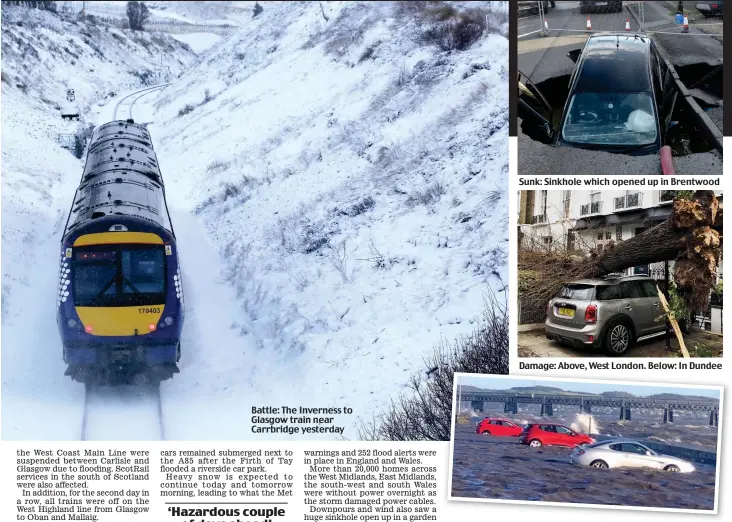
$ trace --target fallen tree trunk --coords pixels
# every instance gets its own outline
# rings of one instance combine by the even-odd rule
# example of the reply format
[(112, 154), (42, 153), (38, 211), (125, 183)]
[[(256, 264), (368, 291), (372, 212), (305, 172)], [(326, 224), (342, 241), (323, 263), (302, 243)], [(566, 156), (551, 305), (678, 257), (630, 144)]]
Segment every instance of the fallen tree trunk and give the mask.
[(615, 244), (601, 253), (593, 255), (594, 263), (594, 275), (603, 275), (656, 262), (676, 260), (674, 272), (674, 280), (678, 289), (689, 306), (694, 310), (705, 309), (716, 278), (716, 272), (721, 253), (722, 235), (722, 214), (721, 207), (713, 191), (698, 191), (693, 194), (692, 199), (674, 199), (672, 213), (666, 221), (639, 235), (625, 241)]
[(693, 200), (675, 199), (673, 203), (673, 211), (667, 220), (637, 236), (615, 244), (607, 250), (595, 256), (595, 267), (597, 275), (603, 275), (624, 270), (628, 268), (656, 262), (673, 260), (679, 257), (679, 252), (705, 245), (709, 246), (714, 244), (713, 248), (718, 247), (720, 234), (715, 225), (721, 230), (721, 219), (716, 223), (719, 204), (713, 191), (698, 191), (693, 196)]
[(693, 311), (705, 310), (716, 279), (716, 273), (722, 249), (722, 207), (712, 191), (697, 191), (688, 199), (675, 198), (671, 213), (667, 220), (642, 234), (621, 242), (606, 245), (603, 250), (591, 253), (589, 258), (581, 258), (556, 251), (519, 250), (519, 292), (525, 297), (524, 305), (537, 302), (540, 309), (568, 281), (591, 277), (597, 277), (656, 262), (675, 261), (674, 279), (681, 297)]

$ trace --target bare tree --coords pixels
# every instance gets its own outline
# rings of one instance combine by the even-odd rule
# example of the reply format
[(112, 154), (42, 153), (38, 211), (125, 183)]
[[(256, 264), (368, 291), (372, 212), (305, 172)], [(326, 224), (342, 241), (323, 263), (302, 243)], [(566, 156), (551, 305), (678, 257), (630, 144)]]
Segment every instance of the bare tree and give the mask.
[(319, 3), (321, 10), (322, 15), (326, 23), (330, 20), (329, 19), (325, 13), (322, 1), (319, 2)]
[(144, 30), (144, 25), (149, 18), (150, 14), (148, 9), (144, 2), (132, 1), (127, 3), (127, 13), (130, 29), (140, 31)]
[(252, 18), (254, 18), (258, 16), (263, 10), (262, 6), (257, 2), (256, 1), (253, 10), (253, 14)]
[(471, 335), (460, 339), (451, 345), (444, 342), (436, 346), (431, 354), (425, 361), (424, 371), (412, 376), (407, 386), (409, 393), (394, 399), (384, 412), (368, 421), (360, 421), (359, 438), (364, 440), (413, 441), (446, 441), (450, 439), (452, 415), (453, 381), (455, 372), (491, 374), (507, 374), (509, 370), (508, 343), (508, 319), (505, 305), (492, 298), (486, 305), (484, 315), (480, 325)]
[(7, 1), (3, 2), (4, 4), (17, 5), (49, 11), (53, 12), (57, 12), (57, 7), (55, 1), (42, 0), (36, 1)]

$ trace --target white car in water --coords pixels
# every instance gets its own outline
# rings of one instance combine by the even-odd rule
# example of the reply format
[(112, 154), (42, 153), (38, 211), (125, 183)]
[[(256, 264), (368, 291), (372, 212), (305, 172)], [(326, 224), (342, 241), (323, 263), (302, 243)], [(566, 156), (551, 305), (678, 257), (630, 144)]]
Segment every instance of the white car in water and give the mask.
[(695, 468), (692, 463), (680, 458), (658, 453), (635, 440), (616, 439), (597, 442), (587, 446), (575, 448), (570, 457), (570, 462), (574, 464), (588, 466), (596, 468), (648, 468), (673, 472), (694, 472)]

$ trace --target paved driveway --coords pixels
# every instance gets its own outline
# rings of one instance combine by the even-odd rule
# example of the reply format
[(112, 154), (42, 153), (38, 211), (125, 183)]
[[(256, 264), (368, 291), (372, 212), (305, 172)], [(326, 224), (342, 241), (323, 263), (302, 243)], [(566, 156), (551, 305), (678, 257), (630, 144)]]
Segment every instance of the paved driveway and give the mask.
[[(602, 350), (586, 350), (565, 346), (553, 341), (547, 340), (542, 329), (518, 333), (518, 357), (607, 357)], [(692, 357), (716, 357), (721, 355), (723, 336), (696, 329), (694, 329), (691, 334), (685, 337), (685, 344)], [(624, 357), (680, 357), (681, 353), (678, 347), (678, 343), (675, 337), (671, 337), (671, 350), (667, 351), (665, 338), (661, 337), (637, 343), (635, 347), (627, 353)]]

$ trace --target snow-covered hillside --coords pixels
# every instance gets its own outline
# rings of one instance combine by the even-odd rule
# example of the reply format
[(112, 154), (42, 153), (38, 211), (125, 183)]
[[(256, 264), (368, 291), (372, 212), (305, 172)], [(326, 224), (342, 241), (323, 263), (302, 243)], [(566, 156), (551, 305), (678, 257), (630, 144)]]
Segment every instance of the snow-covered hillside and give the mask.
[[(69, 438), (62, 432), (58, 435), (48, 431), (50, 421), (65, 419), (66, 406), (78, 411), (81, 406), (72, 400), (84, 390), (64, 376), (52, 297), (58, 270), (47, 261), (57, 256), (62, 228), (84, 163), (61, 145), (68, 141), (73, 145), (75, 136), (84, 136), (87, 127), (95, 121), (96, 104), (112, 102), (124, 91), (143, 85), (143, 78), (153, 79), (154, 63), (163, 53), (174, 77), (196, 56), (188, 47), (165, 35), (136, 34), (81, 22), (64, 21), (57, 15), (34, 9), (3, 5), (2, 10), (2, 243), (2, 360), (3, 436), (25, 438)], [(80, 122), (62, 121), (57, 107), (65, 98), (67, 88), (74, 88), (81, 113)], [(29, 409), (38, 413), (25, 414)]]
[[(134, 112), (149, 125), (165, 180), (168, 201), (178, 240), (188, 303), (180, 374), (161, 385), (168, 438), (255, 438), (248, 427), (250, 407), (271, 405), (348, 406), (354, 414), (338, 420), (352, 439), (357, 418), (370, 418), (399, 393), (435, 343), (472, 332), (481, 313), (486, 294), (504, 291), (507, 279), (508, 61), (507, 27), (491, 12), (485, 35), (464, 50), (441, 50), (439, 35), (430, 32), (436, 19), (416, 3), (321, 2), (263, 4), (264, 12), (199, 57), (182, 76)], [(18, 260), (23, 250), (55, 252), (58, 238), (35, 234), (32, 247), (17, 241), (3, 248), (3, 276), (33, 278), (21, 261), (6, 265), (6, 254)], [(68, 184), (58, 183), (62, 171), (55, 170), (44, 186), (52, 200), (40, 221), (59, 220), (51, 208), (67, 209), (79, 171)], [(5, 83), (3, 87), (3, 170), (9, 153), (20, 171), (24, 160), (6, 149)], [(7, 386), (5, 363), (7, 323), (28, 326), (30, 322), (3, 315), (3, 385)], [(47, 351), (61, 355), (55, 337)], [(59, 376), (52, 386), (73, 387)], [(3, 212), (8, 197), (3, 173)], [(492, 2), (461, 2), (472, 7)], [(45, 232), (59, 229), (44, 223)], [(55, 284), (50, 277), (49, 297)]]
[[(470, 332), (482, 311), (485, 293), (504, 289), (507, 232), (505, 182), (508, 169), (507, 126), (507, 39), (490, 34), (466, 51), (445, 52), (420, 40), (421, 25), (413, 12), (379, 4), (327, 2), (326, 22), (317, 3), (302, 3), (266, 10), (245, 29), (206, 55), (158, 98), (155, 124), (150, 127), (165, 174), (176, 178), (170, 197), (205, 224), (207, 237), (220, 253), (226, 282), (235, 288), (238, 310), (229, 326), (240, 334), (234, 348), (202, 376), (197, 370), (177, 377), (168, 387), (183, 394), (192, 380), (211, 383), (223, 363), (248, 368), (274, 358), (298, 377), (296, 383), (259, 376), (261, 401), (267, 402), (267, 389), (290, 390), (285, 396), (301, 397), (300, 385), (315, 391), (315, 399), (345, 403), (361, 415), (370, 416), (403, 386), (435, 342)], [(207, 353), (195, 353), (195, 359), (205, 366)], [(231, 394), (237, 394), (237, 384), (226, 382)], [(196, 273), (188, 273), (189, 284), (195, 284)]]

